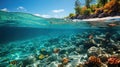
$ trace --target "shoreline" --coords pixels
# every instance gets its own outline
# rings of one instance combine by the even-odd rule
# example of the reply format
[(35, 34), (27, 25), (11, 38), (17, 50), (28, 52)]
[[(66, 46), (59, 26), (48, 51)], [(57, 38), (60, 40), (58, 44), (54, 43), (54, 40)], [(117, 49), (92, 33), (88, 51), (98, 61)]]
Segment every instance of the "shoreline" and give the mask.
[[(120, 16), (113, 16), (113, 17), (110, 16), (110, 17), (103, 17), (103, 18), (89, 18), (89, 19), (82, 19), (82, 20), (81, 19), (74, 19), (72, 20), (73, 22), (86, 21), (89, 22), (89, 21), (106, 21), (106, 20), (113, 20), (113, 21), (119, 18), (120, 19)], [(118, 20), (117, 21), (118, 21)], [(120, 21), (120, 20), (119, 21)]]

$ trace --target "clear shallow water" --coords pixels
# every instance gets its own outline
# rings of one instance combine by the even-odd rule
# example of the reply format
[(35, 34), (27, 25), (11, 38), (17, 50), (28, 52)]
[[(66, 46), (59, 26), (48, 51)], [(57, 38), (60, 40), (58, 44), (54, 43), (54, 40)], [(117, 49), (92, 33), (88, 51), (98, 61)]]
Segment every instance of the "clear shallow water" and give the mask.
[[(15, 60), (19, 60), (17, 61), (23, 60), (27, 58), (32, 55), (34, 55), (39, 56), (41, 48), (47, 50), (51, 54), (54, 52), (52, 52), (54, 48), (61, 48), (61, 49), (65, 48), (69, 48), (71, 46), (76, 48), (78, 46), (76, 45), (82, 42), (80, 41), (85, 41), (91, 33), (92, 34), (95, 36), (98, 35), (105, 36), (106, 32), (108, 32), (112, 34), (116, 34), (116, 33), (120, 34), (120, 32), (119, 28), (110, 28), (112, 27), (103, 28), (91, 27), (88, 23), (84, 22), (71, 22), (70, 20), (56, 19), (47, 19), (46, 21), (40, 21), (44, 24), (41, 25), (37, 24), (38, 25), (34, 25), (34, 23), (30, 24), (21, 24), (16, 26), (13, 22), (13, 24), (9, 24), (9, 22), (5, 24), (0, 27), (0, 61), (0, 66), (8, 65), (9, 67), (9, 62)], [(85, 53), (80, 53), (83, 54), (87, 54)], [(49, 23), (46, 23), (47, 21)], [(44, 23), (42, 22), (46, 22)], [(69, 50), (68, 51), (69, 53)]]

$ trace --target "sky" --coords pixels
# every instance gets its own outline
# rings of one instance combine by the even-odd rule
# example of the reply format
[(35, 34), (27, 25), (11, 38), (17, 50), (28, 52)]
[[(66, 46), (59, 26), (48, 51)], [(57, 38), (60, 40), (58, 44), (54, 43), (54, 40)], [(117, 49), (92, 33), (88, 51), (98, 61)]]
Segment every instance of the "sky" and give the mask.
[[(0, 10), (2, 11), (17, 12), (22, 12), (29, 13), (39, 16), (49, 18), (53, 17), (58, 18), (64, 17), (69, 15), (69, 13), (74, 13), (74, 9), (75, 5), (74, 7), (75, 0), (0, 0)], [(84, 4), (84, 0), (80, 0), (80, 1), (82, 5)]]

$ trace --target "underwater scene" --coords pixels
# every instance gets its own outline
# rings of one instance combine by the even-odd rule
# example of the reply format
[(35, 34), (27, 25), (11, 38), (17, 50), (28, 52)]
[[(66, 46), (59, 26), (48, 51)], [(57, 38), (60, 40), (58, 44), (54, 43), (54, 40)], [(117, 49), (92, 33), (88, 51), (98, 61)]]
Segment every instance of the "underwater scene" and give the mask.
[(120, 67), (120, 0), (61, 0), (57, 2), (56, 0), (37, 0), (34, 2), (31, 0), (0, 0), (0, 67)]
[[(107, 67), (107, 65), (111, 65), (108, 67), (118, 67), (118, 66), (120, 62), (120, 30), (118, 22), (119, 22), (120, 18), (113, 20), (110, 19), (103, 22), (102, 20), (101, 24), (92, 25), (91, 22), (81, 21), (75, 21), (64, 19), (57, 19), (53, 18), (49, 19), (41, 18), (36, 17), (29, 14), (19, 13), (15, 13), (1, 12), (1, 14), (3, 14), (3, 13), (7, 14), (3, 16), (1, 15), (0, 28), (0, 67), (81, 67), (88, 66), (86, 67), (91, 67), (92, 65), (96, 67)], [(17, 20), (1, 20), (7, 18), (10, 14), (14, 16), (10, 18), (16, 18)], [(108, 24), (114, 24), (112, 23), (117, 23), (118, 25), (114, 27), (115, 26), (108, 26)], [(20, 19), (16, 17), (16, 15), (20, 17), (25, 20), (19, 20)], [(31, 21), (27, 20), (30, 16)], [(21, 15), (24, 15), (24, 17), (21, 17)], [(27, 16), (27, 18), (23, 18), (26, 16)], [(93, 22), (96, 23), (100, 23), (98, 22)], [(20, 24), (17, 22), (21, 22)]]

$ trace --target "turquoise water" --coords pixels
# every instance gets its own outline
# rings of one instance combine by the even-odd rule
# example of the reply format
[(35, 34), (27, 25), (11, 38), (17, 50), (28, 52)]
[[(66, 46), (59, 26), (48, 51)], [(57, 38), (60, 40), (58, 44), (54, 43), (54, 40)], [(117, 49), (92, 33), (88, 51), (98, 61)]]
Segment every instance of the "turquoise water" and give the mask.
[[(39, 61), (39, 64), (37, 65), (41, 65), (41, 63), (45, 63), (40, 67), (50, 67), (44, 65), (49, 64), (54, 60), (49, 61), (48, 59), (49, 63), (46, 63), (46, 59), (48, 58), (41, 60), (39, 59), (39, 55), (42, 54), (47, 55), (51, 57), (55, 53), (52, 51), (56, 48), (62, 49), (61, 50), (61, 52), (57, 55), (60, 56), (60, 57), (65, 55), (65, 58), (67, 54), (67, 56), (75, 55), (85, 55), (87, 54), (87, 50), (91, 47), (94, 46), (98, 47), (98, 46), (93, 44), (91, 45), (87, 45), (83, 42), (87, 42), (85, 41), (89, 40), (89, 36), (92, 35), (94, 36), (97, 43), (99, 43), (99, 39), (96, 38), (99, 37), (103, 37), (104, 39), (111, 38), (116, 44), (119, 40), (120, 42), (120, 36), (119, 38), (120, 32), (119, 27), (103, 27), (103, 28), (92, 26), (87, 22), (80, 21), (78, 22), (73, 22), (72, 20), (66, 19), (57, 19), (53, 18), (49, 19), (34, 17), (31, 21), (26, 18), (27, 19), (22, 20), (18, 19), (19, 20), (1, 20), (0, 23), (0, 62), (0, 67), (10, 67), (11, 64), (9, 63), (12, 61), (16, 61), (15, 66), (16, 67), (20, 67), (21, 63), (22, 65), (22, 67), (36, 63), (36, 61)], [(27, 59), (27, 58), (30, 58), (31, 59), (31, 56), (35, 58), (36, 59), (35, 61), (31, 60)], [(75, 50), (79, 48), (83, 51), (81, 51)], [(85, 59), (81, 59), (80, 59), (82, 63)], [(106, 35), (106, 33), (110, 33), (110, 35)], [(30, 18), (34, 16), (31, 16), (27, 18)], [(53, 61), (57, 61), (59, 59), (57, 59)], [(42, 52), (41, 51), (41, 50), (46, 50)], [(77, 54), (75, 53), (73, 52), (77, 52)], [(85, 57), (83, 56), (82, 56), (82, 58)], [(14, 63), (13, 66), (11, 67), (14, 67)], [(107, 47), (105, 46), (104, 46), (105, 48)], [(26, 62), (26, 59), (28, 60)], [(32, 63), (29, 63), (30, 62)]]

